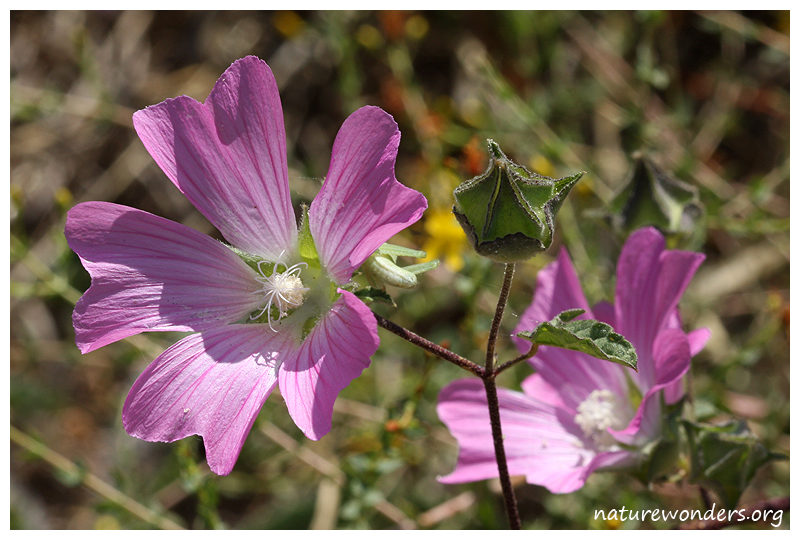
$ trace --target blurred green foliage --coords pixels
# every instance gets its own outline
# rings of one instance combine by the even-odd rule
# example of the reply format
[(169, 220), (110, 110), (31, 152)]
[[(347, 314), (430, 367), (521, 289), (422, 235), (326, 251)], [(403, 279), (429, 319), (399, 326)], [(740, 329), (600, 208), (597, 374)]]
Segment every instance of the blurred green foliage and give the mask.
[[(397, 178), (429, 197), (428, 217), (394, 241), (417, 249), (427, 244), (446, 254), (446, 264), (421, 276), (417, 291), (391, 290), (398, 306), (375, 305), (381, 314), (466, 356), (481, 358), (501, 278), (499, 266), (470, 253), (448, 217), (453, 187), (483, 170), (487, 159), (481, 141), (492, 137), (516, 160), (539, 174), (558, 178), (578, 169), (588, 171), (562, 208), (553, 249), (519, 266), (502, 332), (508, 335), (532, 296), (536, 273), (563, 244), (568, 247), (591, 303), (613, 297), (614, 263), (624, 239), (589, 211), (607, 208), (633, 170), (632, 153), (643, 152), (668, 175), (696, 187), (706, 211), (703, 251), (708, 257), (681, 305), (684, 325), (712, 329), (712, 340), (693, 362), (690, 383), (694, 416), (708, 422), (743, 417), (768, 450), (788, 453), (789, 185), (789, 12), (194, 12), (39, 12), (11, 12), (10, 359), (12, 442), (11, 447), (11, 525), (15, 528), (152, 528), (174, 524), (191, 528), (498, 528), (506, 525), (497, 486), (492, 482), (444, 486), (435, 480), (454, 466), (457, 447), (435, 415), (437, 391), (462, 374), (386, 332), (369, 368), (338, 399), (332, 432), (317, 443), (305, 439), (292, 423), (279, 396), (267, 400), (231, 476), (215, 477), (207, 470), (198, 438), (170, 445), (141, 442), (126, 435), (120, 421), (121, 404), (136, 375), (180, 334), (141, 335), (81, 356), (74, 345), (70, 311), (90, 280), (63, 238), (64, 213), (78, 201), (103, 200), (137, 207), (218, 235), (177, 191), (148, 156), (131, 127), (132, 111), (182, 93), (204, 100), (216, 79), (235, 58), (254, 53), (269, 62), (279, 84), (285, 117), (291, 181), (296, 209), (313, 198), (327, 169), (331, 143), (343, 119), (359, 105), (379, 105), (392, 114), (402, 130)], [(532, 528), (662, 528), (670, 524), (595, 521), (592, 509), (700, 507), (701, 495), (687, 477), (669, 484), (648, 486), (616, 474), (595, 474), (580, 492), (559, 496), (522, 482), (516, 487), (524, 526)], [(744, 503), (788, 494), (788, 461), (763, 466), (741, 498)], [(499, 384), (515, 388), (531, 369), (522, 364), (503, 374)], [(501, 341), (500, 362), (514, 356), (509, 340)], [(32, 452), (25, 435), (39, 441), (51, 453)], [(439, 234), (453, 239), (447, 246), (432, 243)], [(112, 499), (105, 485), (128, 497)]]

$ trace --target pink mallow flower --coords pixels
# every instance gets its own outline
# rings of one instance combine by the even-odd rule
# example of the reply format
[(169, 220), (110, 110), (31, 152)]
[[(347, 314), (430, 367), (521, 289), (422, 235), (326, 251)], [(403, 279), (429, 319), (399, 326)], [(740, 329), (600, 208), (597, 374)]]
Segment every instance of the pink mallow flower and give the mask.
[(143, 144), (170, 180), (237, 250), (185, 226), (134, 208), (103, 202), (86, 202), (69, 210), (65, 237), (91, 276), (93, 283), (74, 308), (73, 320), (78, 348), (84, 353), (144, 331), (193, 331), (159, 356), (135, 381), (121, 413), (127, 433), (146, 440), (169, 442), (195, 434), (203, 437), (209, 466), (217, 475), (230, 473), (258, 413), (277, 383), (293, 420), (306, 436), (316, 441), (330, 430), (334, 399), (368, 364), (379, 343), (376, 320), (367, 306), (344, 288), (357, 268), (388, 238), (417, 221), (427, 206), (423, 195), (397, 182), (394, 171), (400, 133), (391, 115), (376, 107), (363, 107), (347, 117), (335, 140), (328, 174), (307, 215), (314, 246), (298, 246), (298, 228), (290, 197), (283, 116), (277, 85), (269, 67), (256, 57), (238, 60), (221, 76), (204, 104), (182, 95), (134, 113), (133, 124)]
[[(638, 371), (577, 352), (542, 346), (530, 361), (537, 372), (522, 382), (522, 393), (503, 389), (498, 390), (502, 426), (510, 474), (524, 475), (529, 483), (541, 485), (557, 494), (581, 489), (589, 475), (597, 469), (634, 466), (642, 456), (641, 449), (661, 436), (661, 399), (671, 405), (683, 396), (682, 379), (689, 369), (690, 358), (703, 348), (710, 334), (705, 328), (685, 334), (680, 328), (677, 303), (704, 257), (701, 253), (666, 250), (663, 236), (651, 227), (634, 232), (624, 246), (617, 266), (616, 304), (602, 302), (589, 309), (568, 253), (563, 248), (557, 259), (539, 273), (533, 301), (522, 316), (514, 333), (530, 330), (568, 308), (586, 309), (584, 316), (608, 323), (634, 345), (638, 356)], [(483, 384), (477, 379), (457, 380), (440, 392), (438, 414), (458, 441), (460, 449), (457, 466), (453, 472), (439, 480), (446, 483), (469, 482), (498, 476)], [(521, 354), (530, 349), (530, 342), (514, 337)]]

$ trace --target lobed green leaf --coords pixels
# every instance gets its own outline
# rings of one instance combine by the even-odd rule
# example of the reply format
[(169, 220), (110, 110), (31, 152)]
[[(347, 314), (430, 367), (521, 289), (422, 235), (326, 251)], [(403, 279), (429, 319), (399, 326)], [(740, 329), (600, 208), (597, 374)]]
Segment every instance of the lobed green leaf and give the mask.
[(552, 346), (585, 353), (600, 359), (617, 363), (637, 370), (637, 354), (632, 344), (621, 335), (613, 331), (612, 327), (605, 323), (591, 319), (573, 320), (585, 311), (581, 309), (572, 309), (562, 312), (550, 321), (541, 323), (532, 331), (521, 332), (516, 335), (530, 341), (536, 346), (542, 345)]

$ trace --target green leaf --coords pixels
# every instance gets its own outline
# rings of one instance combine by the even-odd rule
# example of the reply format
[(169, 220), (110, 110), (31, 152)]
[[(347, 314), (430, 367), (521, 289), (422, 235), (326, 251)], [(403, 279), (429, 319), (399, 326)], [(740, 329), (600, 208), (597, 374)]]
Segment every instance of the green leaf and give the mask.
[(367, 287), (354, 292), (355, 296), (368, 303), (370, 303), (378, 301), (383, 302), (395, 307), (396, 305), (392, 298), (385, 290), (371, 287)]
[(741, 495), (760, 467), (773, 460), (787, 458), (783, 455), (771, 452), (762, 445), (743, 420), (735, 420), (719, 425), (702, 424), (685, 420), (682, 422), (687, 434), (691, 458), (690, 481), (695, 482), (715, 492), (727, 508), (735, 508)]
[(554, 217), (569, 192), (584, 173), (580, 172), (560, 179), (549, 178), (532, 172), (508, 159), (494, 140), (488, 140), (490, 159), (489, 166), (484, 173), (459, 185), (454, 192), (455, 202), (453, 212), (478, 253), (491, 259), (502, 262), (511, 262), (524, 260), (549, 247), (552, 241), (554, 229)]
[(573, 320), (585, 311), (581, 309), (572, 309), (562, 312), (550, 321), (541, 323), (532, 331), (520, 332), (516, 336), (529, 340), (536, 346), (543, 345), (557, 347), (585, 353), (597, 358), (617, 363), (637, 370), (637, 357), (636, 352), (632, 344), (619, 334), (614, 332), (612, 327), (605, 323), (591, 319)]

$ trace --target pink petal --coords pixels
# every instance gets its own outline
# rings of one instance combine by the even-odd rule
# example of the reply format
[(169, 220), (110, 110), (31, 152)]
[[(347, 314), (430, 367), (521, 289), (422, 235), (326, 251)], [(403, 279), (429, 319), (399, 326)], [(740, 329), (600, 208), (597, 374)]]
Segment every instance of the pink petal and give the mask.
[(123, 407), (123, 424), (130, 435), (149, 441), (171, 442), (194, 434), (203, 436), (208, 464), (216, 474), (225, 475), (231, 471), (257, 415), (276, 382), (278, 366), (285, 356), (286, 341), (263, 325), (232, 325), (188, 336), (171, 347), (150, 364), (133, 385)]
[(680, 379), (665, 387), (663, 391), (664, 400), (666, 404), (671, 405), (678, 402), (683, 396), (685, 392), (684, 383), (684, 379)]
[(615, 328), (615, 313), (614, 306), (608, 302), (602, 301), (594, 305), (592, 308), (593, 317), (598, 321), (606, 323)]
[(553, 493), (570, 493), (582, 488), (590, 475), (598, 469), (608, 467), (618, 467), (630, 465), (635, 459), (634, 455), (627, 451), (599, 452), (587, 463), (582, 456), (578, 461), (571, 454), (548, 454), (535, 463), (535, 468), (526, 476), (526, 480), (530, 483), (543, 486)]
[(280, 368), (279, 377), (280, 390), (295, 423), (307, 437), (317, 441), (330, 430), (334, 402), (339, 393), (369, 365), (371, 356), (377, 348), (379, 343), (376, 320), (370, 309), (350, 292), (339, 290), (341, 296), (311, 331), (300, 346)]
[(711, 334), (710, 330), (706, 328), (701, 328), (693, 331), (688, 334), (687, 337), (690, 349), (690, 353), (692, 357), (698, 354), (703, 349), (710, 338)]
[(68, 212), (65, 234), (70, 247), (78, 254), (92, 278), (91, 286), (76, 305), (73, 316), (77, 345), (84, 354), (107, 344), (144, 331), (180, 331), (201, 330), (236, 321), (256, 308), (261, 300), (257, 293), (259, 286), (254, 273), (243, 261), (224, 245), (190, 228), (140, 210), (105, 202), (87, 202), (76, 206)]
[[(583, 441), (564, 426), (562, 410), (517, 392), (499, 389), (498, 395), (504, 440), (509, 470), (512, 475), (525, 475), (528, 482), (541, 485), (556, 493), (578, 490), (595, 469), (629, 460), (631, 455), (627, 452), (605, 453), (598, 454), (584, 447)], [(437, 412), (459, 444), (458, 464), (452, 473), (439, 479), (442, 483), (460, 483), (493, 478), (498, 476), (484, 387), (481, 381), (474, 379), (462, 379), (451, 384), (440, 393)]]
[[(702, 328), (693, 331), (687, 334), (691, 356), (693, 357), (701, 351), (710, 337), (710, 329)], [(684, 385), (682, 380), (678, 380), (664, 388), (664, 399), (667, 404), (673, 404), (680, 400), (684, 394)], [(668, 317), (667, 328), (682, 328), (680, 317), (677, 309)]]
[(561, 392), (550, 384), (539, 374), (535, 373), (522, 380), (521, 387), (525, 395), (536, 399), (546, 404), (552, 405), (556, 407), (565, 407)]
[(657, 337), (653, 346), (654, 370), (656, 379), (655, 383), (645, 394), (636, 413), (626, 428), (622, 430), (609, 430), (619, 441), (628, 444), (635, 444), (637, 438), (649, 440), (657, 436), (660, 428), (660, 402), (659, 391), (668, 387), (677, 385), (689, 370), (691, 357), (688, 340), (683, 332), (677, 329), (668, 329), (661, 332)]
[(234, 62), (221, 76), (204, 104), (185, 96), (168, 100), (135, 113), (133, 117), (134, 127), (147, 150), (173, 183), (220, 231), (227, 240), (238, 248), (274, 261), (285, 251), (289, 253), (295, 250), (297, 230), (289, 192), (283, 117), (277, 86), (269, 67), (258, 58), (250, 56)]
[[(549, 264), (538, 273), (536, 288), (532, 302), (520, 318), (514, 333), (533, 330), (539, 323), (550, 320), (563, 311), (576, 308), (583, 309), (587, 312), (578, 318), (591, 318), (591, 312), (583, 292), (576, 272), (566, 249), (562, 247), (556, 260)], [(515, 337), (513, 339), (521, 353), (528, 351), (531, 345), (528, 341)]]
[[(552, 347), (541, 347), (530, 362), (542, 378), (552, 387), (558, 389), (566, 406), (574, 410), (594, 389), (607, 388), (620, 395), (626, 395), (624, 373), (620, 366), (576, 352)], [(591, 318), (593, 315), (583, 294), (578, 278), (567, 251), (562, 248), (557, 259), (539, 272), (533, 301), (520, 318), (514, 333), (534, 329), (540, 322), (550, 320), (564, 310), (575, 308), (583, 309), (587, 312), (578, 318)], [(528, 351), (531, 343), (516, 337), (514, 339), (520, 352)]]
[(565, 406), (572, 411), (576, 410), (577, 406), (587, 398), (591, 392), (597, 389), (607, 389), (620, 396), (627, 396), (625, 373), (628, 368), (578, 352), (568, 350), (555, 347), (548, 347), (542, 346), (530, 362), (538, 375), (552, 387), (557, 389)]
[(652, 227), (638, 230), (631, 235), (623, 248), (617, 267), (616, 318), (618, 326), (616, 330), (632, 342), (640, 354), (639, 372), (636, 378), (643, 389), (654, 385), (655, 375), (651, 359), (641, 351), (649, 351), (658, 332), (667, 326), (682, 295), (698, 267), (704, 259), (704, 255), (692, 252), (665, 250), (664, 238)]
[[(709, 329), (705, 328), (701, 328), (691, 332), (686, 335), (690, 350), (690, 355), (693, 357), (699, 353), (704, 347), (710, 337), (711, 333)], [(664, 399), (667, 404), (673, 404), (680, 400), (684, 394), (684, 386), (683, 379), (680, 379), (664, 388)]]
[(360, 108), (349, 116), (341, 127), (334, 143), (329, 170), (320, 192), (313, 201), (309, 211), (310, 229), (321, 259), (327, 270), (340, 285), (347, 282), (352, 274), (374, 251), (395, 234), (417, 221), (427, 206), (425, 198), (418, 192), (402, 185), (395, 178), (394, 168), (400, 136), (398, 128), (391, 116), (379, 108), (369, 106)]

